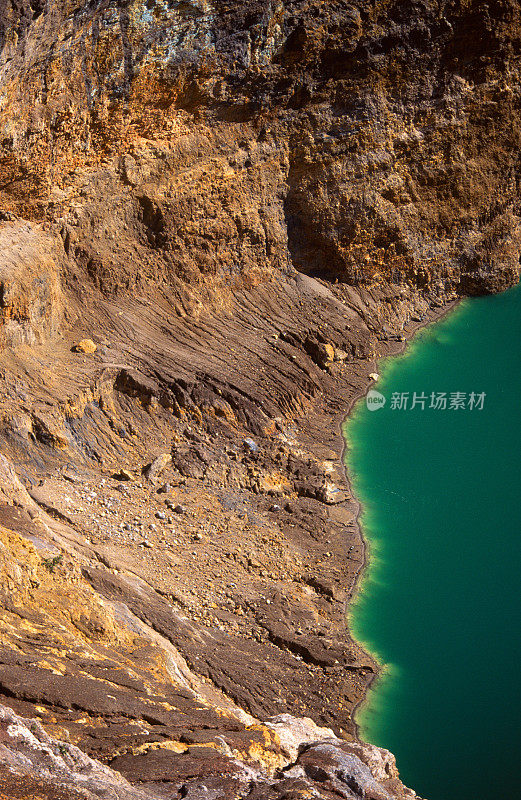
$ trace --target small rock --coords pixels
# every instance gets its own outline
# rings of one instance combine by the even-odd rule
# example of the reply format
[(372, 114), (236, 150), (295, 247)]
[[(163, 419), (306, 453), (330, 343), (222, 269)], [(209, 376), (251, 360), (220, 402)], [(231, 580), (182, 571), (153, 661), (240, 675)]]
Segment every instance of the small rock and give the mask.
[(155, 517), (158, 519), (162, 520), (166, 520), (166, 514), (163, 512), (159, 511), (155, 513)]
[(164, 493), (165, 494), (170, 493), (172, 488), (171, 484), (167, 482), (157, 489), (157, 493), (160, 494)]
[(134, 477), (131, 472), (125, 469), (122, 469), (112, 475), (111, 477), (116, 480), (123, 481), (133, 481)]
[(196, 533), (195, 535), (194, 533), (193, 540), (196, 541), (200, 541), (204, 538), (203, 537), (200, 533)]
[(142, 546), (150, 549), (153, 548), (153, 544), (149, 541), (147, 540), (143, 540), (141, 544)]
[(272, 512), (278, 512), (282, 510), (280, 505), (275, 504), (271, 506), (269, 510)]
[(72, 348), (72, 352), (79, 353), (89, 354), (93, 354), (97, 350), (97, 346), (92, 339), (88, 338), (82, 340), (76, 344)]
[(333, 360), (335, 356), (335, 352), (334, 348), (331, 344), (327, 343), (323, 345), (323, 349), (325, 356), (328, 361), (332, 361)]
[(259, 447), (256, 442), (252, 439), (248, 437), (243, 440), (243, 444), (253, 453), (258, 453), (259, 451)]
[(335, 359), (335, 349), (330, 343), (326, 343), (319, 341), (313, 336), (308, 336), (304, 344), (306, 350), (316, 364), (322, 368), (327, 368), (330, 363)]
[(166, 501), (166, 505), (169, 510), (173, 511), (178, 514), (182, 514), (186, 513), (186, 507), (180, 504), (177, 504), (172, 501)]
[(154, 481), (172, 460), (171, 454), (165, 453), (157, 457), (149, 464), (144, 467), (142, 471), (143, 475), (150, 481)]

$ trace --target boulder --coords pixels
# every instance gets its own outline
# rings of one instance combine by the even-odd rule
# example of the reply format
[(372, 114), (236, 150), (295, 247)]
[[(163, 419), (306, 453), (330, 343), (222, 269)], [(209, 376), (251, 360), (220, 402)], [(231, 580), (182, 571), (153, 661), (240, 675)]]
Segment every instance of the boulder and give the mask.
[(87, 338), (80, 341), (71, 348), (73, 352), (86, 354), (90, 355), (97, 351), (97, 346), (93, 340), (89, 338)]
[(143, 468), (142, 472), (145, 477), (152, 482), (162, 473), (168, 464), (173, 460), (169, 453), (164, 453), (155, 458), (154, 460)]

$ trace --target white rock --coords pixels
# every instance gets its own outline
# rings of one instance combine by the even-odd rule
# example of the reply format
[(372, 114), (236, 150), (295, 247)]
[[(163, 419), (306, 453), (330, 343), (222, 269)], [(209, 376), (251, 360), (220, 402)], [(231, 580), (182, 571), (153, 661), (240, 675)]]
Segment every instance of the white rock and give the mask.
[(315, 722), (309, 718), (298, 718), (288, 714), (280, 714), (266, 721), (265, 724), (276, 732), (283, 748), (287, 751), (289, 757), (292, 761), (296, 760), (301, 745), (328, 739), (336, 738), (334, 732), (329, 728), (317, 726)]

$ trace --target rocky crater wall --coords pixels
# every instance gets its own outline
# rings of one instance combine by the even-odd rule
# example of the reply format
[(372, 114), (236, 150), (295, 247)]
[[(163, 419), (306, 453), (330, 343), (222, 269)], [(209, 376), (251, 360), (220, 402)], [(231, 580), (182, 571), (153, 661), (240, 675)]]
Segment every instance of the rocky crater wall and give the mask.
[(379, 668), (348, 634), (346, 608), (366, 559), (356, 522), (357, 504), (342, 473), (340, 423), (351, 403), (371, 382), (379, 357), (395, 353), (415, 331), (467, 295), (501, 291), (519, 280), (520, 12), (517, 2), (286, 0), (182, 0), (0, 0), (0, 526), (2, 585), (0, 604), (0, 789), (8, 795), (63, 798), (99, 796), (180, 798), (415, 797), (400, 782), (391, 755), (358, 742), (353, 712)]

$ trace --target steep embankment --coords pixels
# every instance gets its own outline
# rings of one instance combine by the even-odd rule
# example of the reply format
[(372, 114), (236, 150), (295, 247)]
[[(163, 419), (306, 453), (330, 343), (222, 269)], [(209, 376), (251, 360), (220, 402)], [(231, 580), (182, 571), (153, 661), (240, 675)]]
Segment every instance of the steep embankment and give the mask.
[[(0, 686), (2, 702), (24, 717), (38, 717), (48, 733), (71, 742), (155, 796), (199, 798), (204, 787), (223, 797), (371, 796), (406, 797), (387, 755), (338, 740), (303, 750), (291, 771), (279, 771), (297, 758), (298, 743), (353, 735), (352, 712), (376, 667), (345, 630), (345, 608), (364, 557), (353, 504), (343, 478), (338, 424), (350, 401), (368, 381), (376, 359), (462, 294), (502, 290), (518, 278), (519, 87), (516, 51), (520, 27), (518, 4), (443, 3), (247, 2), (3, 2), (0, 6), (0, 239), (2, 504), (0, 508), (3, 572)], [(6, 792), (15, 792), (14, 757), (4, 762)], [(54, 781), (33, 767), (39, 781)]]

